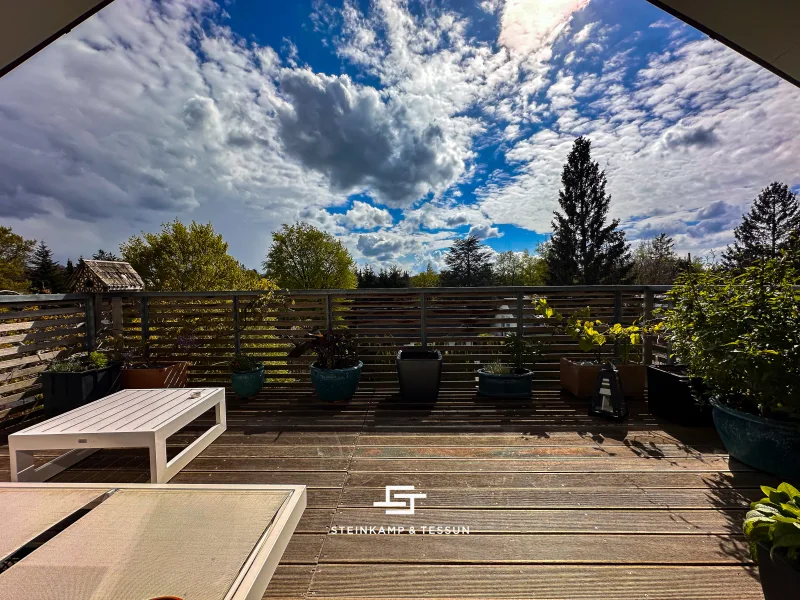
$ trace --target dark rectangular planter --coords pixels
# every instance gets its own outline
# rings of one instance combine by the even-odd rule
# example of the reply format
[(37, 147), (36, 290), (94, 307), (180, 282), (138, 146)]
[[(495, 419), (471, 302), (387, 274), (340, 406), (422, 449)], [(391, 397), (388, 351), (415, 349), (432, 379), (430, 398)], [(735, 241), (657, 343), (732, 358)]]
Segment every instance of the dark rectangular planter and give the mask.
[(483, 369), (478, 370), (479, 381), (478, 390), (479, 395), (490, 397), (513, 398), (522, 398), (526, 399), (531, 397), (533, 372), (527, 369), (515, 369), (515, 373), (498, 374), (500, 373), (490, 373)]
[(401, 395), (405, 400), (416, 401), (433, 401), (437, 399), (441, 381), (442, 365), (443, 358), (440, 351), (416, 350), (403, 349), (398, 352), (396, 361)]
[(679, 424), (697, 426), (707, 426), (712, 425), (711, 408), (706, 398), (703, 384), (701, 378), (689, 377), (686, 373), (686, 367), (677, 365), (649, 365), (647, 370), (648, 404), (650, 412), (654, 415)]
[(58, 372), (46, 371), (42, 373), (44, 408), (48, 415), (53, 416), (64, 413), (114, 393), (120, 389), (121, 379), (120, 375), (121, 363), (112, 363), (105, 368), (79, 372)]
[(770, 550), (764, 543), (758, 542), (757, 547), (758, 567), (760, 579), (765, 600), (796, 600), (800, 589), (800, 571), (797, 566), (790, 563), (785, 553), (778, 550), (772, 558), (770, 554)]

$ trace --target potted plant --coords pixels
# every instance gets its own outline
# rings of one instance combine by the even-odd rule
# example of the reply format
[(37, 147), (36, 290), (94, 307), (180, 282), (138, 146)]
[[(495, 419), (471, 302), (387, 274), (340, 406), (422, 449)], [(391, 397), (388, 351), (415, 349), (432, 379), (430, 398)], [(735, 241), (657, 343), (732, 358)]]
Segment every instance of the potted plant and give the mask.
[(44, 410), (51, 416), (58, 415), (109, 395), (120, 389), (120, 375), (121, 363), (117, 361), (110, 361), (107, 355), (101, 351), (72, 355), (66, 358), (52, 361), (42, 375)]
[(294, 342), (294, 347), (288, 354), (289, 358), (298, 358), (308, 352), (316, 353), (317, 359), (311, 366), (311, 380), (317, 394), (322, 401), (337, 402), (349, 400), (354, 394), (358, 385), (363, 364), (359, 359), (354, 341), (344, 333), (336, 331), (324, 333), (316, 329), (306, 334), (306, 340)]
[(400, 393), (401, 397), (408, 400), (431, 402), (437, 400), (441, 382), (443, 357), (441, 352), (437, 350), (417, 349), (399, 349), (396, 359), (396, 365), (398, 374)]
[(513, 364), (506, 364), (499, 361), (487, 365), (483, 368), (478, 370), (478, 391), (481, 396), (515, 398), (531, 398), (533, 371), (524, 367), (525, 362), (534, 364), (541, 354), (540, 346), (531, 340), (526, 339), (514, 333), (506, 335), (503, 346), (513, 360)]
[(618, 322), (607, 328), (606, 335), (615, 344), (617, 360), (615, 362), (623, 392), (626, 398), (643, 399), (645, 394), (647, 375), (647, 367), (637, 361), (637, 357), (642, 355), (636, 351), (641, 346), (643, 341), (642, 334), (649, 329), (634, 323), (626, 328)]
[(731, 456), (744, 463), (791, 481), (800, 480), (800, 328), (800, 292), (795, 287), (800, 281), (787, 257), (759, 262), (737, 274), (719, 270), (682, 274), (667, 296), (673, 305), (665, 314), (664, 328), (674, 354), (688, 369), (689, 375), (701, 378), (711, 398), (713, 420), (722, 441)]
[(151, 341), (147, 338), (138, 345), (129, 347), (122, 354), (124, 362), (122, 370), (122, 388), (127, 389), (172, 388), (182, 388), (186, 386), (190, 363), (186, 362), (179, 362), (167, 363), (153, 359), (151, 355)]
[(246, 399), (258, 394), (263, 386), (265, 365), (248, 355), (237, 354), (230, 362), (232, 372), (231, 377), (231, 384), (233, 390), (239, 398)]
[(766, 497), (751, 504), (751, 510), (746, 514), (743, 529), (750, 543), (750, 555), (758, 565), (760, 579), (765, 600), (788, 600), (796, 598), (800, 587), (800, 491), (787, 483), (782, 483), (776, 488), (760, 486)]

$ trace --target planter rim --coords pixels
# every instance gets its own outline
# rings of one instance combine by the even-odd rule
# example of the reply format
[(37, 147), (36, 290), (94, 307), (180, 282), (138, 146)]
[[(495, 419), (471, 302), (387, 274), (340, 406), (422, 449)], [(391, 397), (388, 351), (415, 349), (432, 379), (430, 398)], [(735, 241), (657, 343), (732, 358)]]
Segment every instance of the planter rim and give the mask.
[(56, 371), (46, 370), (42, 372), (52, 374), (76, 374), (81, 375), (96, 372), (102, 371), (122, 364), (121, 361), (109, 361), (105, 367), (98, 368), (81, 371)]
[(732, 408), (722, 403), (716, 398), (711, 398), (710, 402), (714, 409), (736, 417), (760, 424), (795, 432), (800, 428), (800, 422), (785, 421), (764, 417)]
[[(410, 361), (443, 361), (443, 356), (440, 350), (424, 350), (416, 348), (406, 348), (398, 350), (397, 357), (396, 355), (397, 360)], [(412, 353), (427, 354), (430, 356), (408, 357), (404, 357), (403, 353)]]
[(333, 369), (325, 369), (320, 367), (316, 361), (311, 364), (311, 369), (315, 369), (315, 370), (328, 372), (329, 371), (339, 371), (339, 372), (360, 370), (363, 366), (363, 362), (359, 360), (358, 364), (352, 367)]
[[(798, 572), (800, 572), (800, 564), (797, 565), (791, 561), (788, 557), (784, 547), (775, 552), (775, 557), (776, 557), (783, 562), (788, 566)], [(757, 541), (756, 544), (763, 550), (768, 553), (771, 558), (772, 555), (771, 551), (773, 549), (763, 541)], [(774, 563), (775, 559), (772, 559)]]
[(513, 379), (528, 377), (534, 374), (532, 370), (523, 368), (524, 373), (508, 373), (504, 374), (490, 373), (485, 370), (485, 368), (478, 369), (478, 373), (486, 377), (495, 378), (515, 378)]
[(255, 368), (245, 371), (232, 371), (232, 374), (249, 374), (261, 371), (264, 369), (264, 365), (262, 363), (261, 365)]

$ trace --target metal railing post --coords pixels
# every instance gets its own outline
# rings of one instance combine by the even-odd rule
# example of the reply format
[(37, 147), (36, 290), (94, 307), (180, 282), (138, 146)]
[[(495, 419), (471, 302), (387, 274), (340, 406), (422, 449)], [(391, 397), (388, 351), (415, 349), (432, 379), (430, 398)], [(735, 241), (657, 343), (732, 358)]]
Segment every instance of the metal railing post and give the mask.
[(327, 332), (330, 334), (333, 330), (333, 317), (332, 298), (331, 293), (326, 293), (326, 320)]
[(241, 349), (241, 345), (239, 323), (239, 298), (238, 294), (233, 294), (233, 308), (232, 306), (233, 313), (234, 337), (234, 346), (235, 354), (238, 355)]
[(421, 345), (423, 350), (427, 349), (427, 343), (426, 310), (427, 296), (423, 291), (420, 295), (420, 327)]
[(141, 331), (142, 341), (146, 341), (149, 337), (149, 312), (148, 299), (145, 295), (141, 299), (140, 315), (141, 321)]
[[(652, 318), (654, 303), (654, 292), (647, 286), (644, 291), (643, 308), (643, 324), (647, 325)], [(652, 336), (646, 334), (643, 338), (643, 353), (642, 360), (643, 364), (648, 365), (652, 364), (653, 352), (653, 343)]]
[[(517, 296), (517, 331), (518, 339), (521, 344), (524, 339), (524, 294), (520, 291)], [(517, 368), (519, 369), (523, 368), (523, 357), (521, 351), (517, 356)]]
[(86, 298), (84, 303), (85, 319), (85, 328), (87, 351), (91, 352), (96, 349), (96, 335), (97, 331), (95, 314), (96, 310), (95, 296), (91, 295)]

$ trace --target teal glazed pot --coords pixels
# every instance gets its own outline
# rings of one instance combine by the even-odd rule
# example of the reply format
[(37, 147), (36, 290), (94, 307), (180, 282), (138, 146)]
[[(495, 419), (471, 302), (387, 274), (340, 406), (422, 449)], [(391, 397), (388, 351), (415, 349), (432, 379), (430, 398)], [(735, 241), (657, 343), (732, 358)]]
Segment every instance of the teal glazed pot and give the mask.
[(712, 399), (714, 424), (723, 443), (730, 456), (747, 465), (774, 475), (795, 485), (800, 484), (800, 424), (770, 419), (736, 410)]
[(352, 398), (358, 386), (363, 363), (359, 361), (358, 365), (349, 368), (339, 369), (321, 369), (316, 362), (311, 365), (311, 380), (319, 399), (328, 402), (338, 402), (348, 400)]
[(247, 372), (232, 372), (232, 389), (239, 398), (246, 399), (256, 395), (261, 391), (263, 385), (264, 375), (264, 365)]

